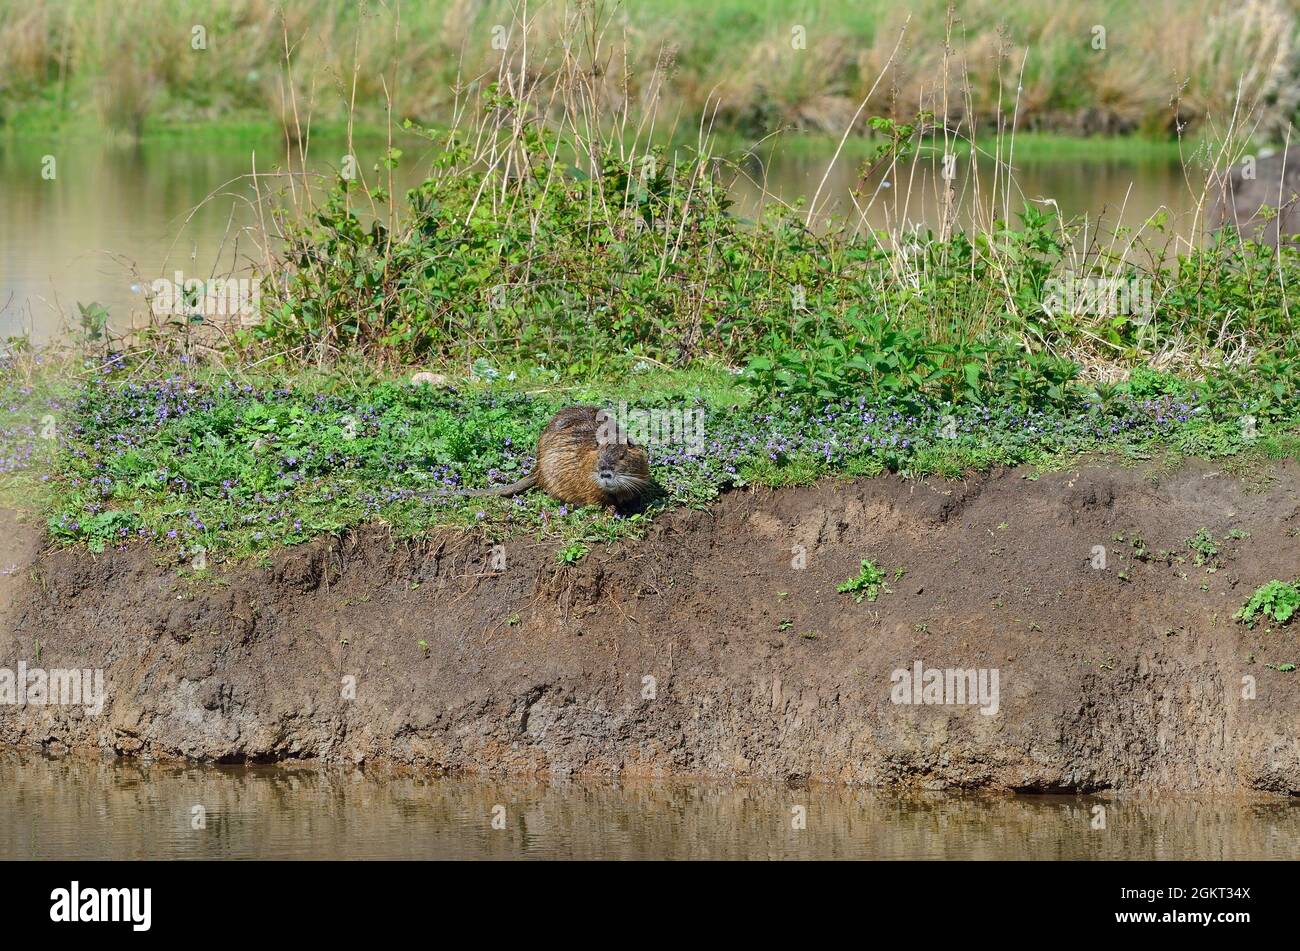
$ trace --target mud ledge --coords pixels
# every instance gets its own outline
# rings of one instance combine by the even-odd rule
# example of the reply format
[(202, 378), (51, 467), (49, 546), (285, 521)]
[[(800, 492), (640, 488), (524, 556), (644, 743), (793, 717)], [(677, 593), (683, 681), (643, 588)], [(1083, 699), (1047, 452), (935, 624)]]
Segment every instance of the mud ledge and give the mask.
[[(142, 547), (95, 557), (81, 550), (39, 551), (41, 538), (5, 523), (5, 565), (19, 564), (0, 589), (0, 667), (103, 667), (109, 696), (102, 715), (91, 718), (75, 707), (0, 706), (0, 742), (60, 751), (88, 749), (210, 761), (312, 761), (519, 774), (673, 775), (1029, 791), (1160, 790), (1300, 794), (1300, 674), (1269, 670), (1266, 662), (1300, 662), (1297, 631), (1249, 632), (1231, 616), (1259, 582), (1300, 574), (1300, 466), (1288, 460), (1253, 487), (1203, 462), (1166, 473), (1090, 465), (1029, 480), (1016, 469), (950, 482), (883, 478), (730, 492), (708, 511), (678, 511), (657, 519), (644, 540), (596, 549), (576, 566), (560, 566), (554, 542), (508, 541), (502, 572), (481, 537), (455, 534), (396, 544), (380, 526), (280, 552), (269, 566), (230, 570), (215, 583), (181, 578)], [(890, 702), (891, 673), (919, 661), (929, 667), (998, 669), (1001, 704), (993, 717), (972, 706), (901, 705)], [(889, 571), (890, 592), (861, 605), (834, 590), (867, 556)], [(1231, 528), (1251, 533), (1224, 548), (1215, 573), (1157, 552), (1188, 556), (1185, 540), (1204, 526), (1224, 540)], [(1097, 545), (1109, 549), (1106, 571), (1091, 566)], [(807, 550), (807, 569), (792, 569), (795, 545)], [(1255, 699), (1242, 699), (1244, 677), (1254, 678)], [(1135, 558), (1135, 535), (1149, 554)], [(342, 695), (355, 677), (355, 700)]]

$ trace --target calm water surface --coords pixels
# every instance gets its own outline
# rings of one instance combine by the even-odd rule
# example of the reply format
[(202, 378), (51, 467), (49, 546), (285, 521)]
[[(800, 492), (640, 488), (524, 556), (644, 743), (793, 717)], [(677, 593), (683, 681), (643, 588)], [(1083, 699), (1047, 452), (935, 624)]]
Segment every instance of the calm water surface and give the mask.
[[(860, 790), (667, 782), (589, 783), (520, 783), (469, 779), (370, 778), (360, 773), (276, 768), (174, 767), (80, 758), (52, 759), (9, 751), (0, 753), (0, 859), (286, 858), (357, 859), (370, 858), (805, 859), (1191, 859), (1300, 858), (1300, 801), (1104, 800), (1082, 797), (896, 795)], [(795, 807), (804, 809), (806, 828), (791, 828)], [(1098, 805), (1105, 808), (1105, 829), (1093, 829)], [(193, 828), (196, 813), (206, 818), (206, 828)]]

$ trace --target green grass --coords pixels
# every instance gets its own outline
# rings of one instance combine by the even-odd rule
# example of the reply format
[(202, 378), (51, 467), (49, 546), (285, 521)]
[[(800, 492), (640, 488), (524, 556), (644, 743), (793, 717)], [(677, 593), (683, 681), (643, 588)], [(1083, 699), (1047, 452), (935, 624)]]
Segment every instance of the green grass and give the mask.
[[(149, 123), (137, 137), (122, 142), (127, 148), (138, 144), (145, 146), (171, 147), (178, 143), (228, 150), (244, 151), (250, 146), (270, 145), (279, 150), (285, 146), (284, 128), (256, 112), (205, 119), (201, 120), (162, 117)], [(105, 133), (104, 125), (95, 116), (38, 111), (20, 113), (9, 122), (0, 126), (0, 138), (13, 147), (29, 146), (46, 150), (53, 143), (80, 143), (103, 140)], [(316, 118), (310, 128), (313, 150), (347, 141), (348, 126), (345, 121)], [(369, 144), (385, 142), (388, 131), (380, 121), (357, 121), (352, 126), (353, 141)], [(419, 141), (399, 127), (393, 130), (395, 141), (411, 143)]]
[[(677, 372), (653, 368), (567, 386), (550, 383), (553, 370), (516, 371), (514, 380), (457, 377), (451, 390), (413, 385), (372, 370), (242, 374), (182, 366), (163, 377), (124, 362), (103, 373), (74, 381), (63, 368), (35, 378), (8, 366), (0, 390), (0, 489), (7, 501), (44, 517), (54, 541), (103, 551), (127, 543), (157, 545), (183, 565), (249, 556), (371, 523), (385, 524), (399, 537), (421, 534), (435, 527), (471, 528), (493, 539), (521, 534), (554, 540), (572, 563), (590, 545), (639, 535), (647, 521), (673, 506), (703, 506), (729, 487), (797, 485), (828, 477), (896, 472), (909, 477), (961, 475), (973, 468), (1027, 464), (1049, 468), (1084, 454), (1173, 447), (1186, 432), (1219, 427), (1213, 406), (1180, 411), (1174, 402), (1147, 404), (1118, 397), (1108, 410), (1086, 403), (1055, 409), (849, 399), (819, 406), (769, 398), (722, 369)], [(663, 493), (642, 510), (615, 517), (599, 509), (574, 510), (536, 492), (513, 498), (470, 498), (447, 494), (458, 487), (509, 483), (530, 469), (536, 436), (554, 410), (580, 401), (613, 407), (627, 398), (633, 407), (702, 408), (705, 440), (698, 452), (677, 444), (651, 445), (652, 473)], [(1261, 458), (1259, 441), (1237, 440), (1229, 459)], [(1299, 431), (1293, 419), (1266, 424), (1264, 434)]]
[[(1186, 138), (1181, 145), (1176, 139), (1154, 139), (1137, 136), (1085, 136), (1038, 130), (1018, 130), (1014, 139), (1014, 158), (1016, 162), (1048, 163), (1054, 160), (1107, 160), (1172, 162), (1204, 146), (1200, 139)], [(831, 156), (840, 146), (840, 136), (812, 131), (792, 132), (755, 144), (754, 138), (731, 131), (723, 131), (714, 137), (714, 151), (726, 155), (735, 155), (751, 148), (766, 156), (775, 150), (783, 157), (821, 159)], [(883, 139), (878, 135), (865, 134), (851, 137), (843, 143), (841, 158), (857, 162), (873, 154)], [(969, 140), (959, 139), (946, 143), (940, 136), (929, 136), (921, 146), (932, 154), (950, 151), (959, 156), (969, 155), (971, 147)], [(682, 135), (678, 141), (684, 144), (692, 144), (693, 138)], [(993, 152), (981, 146), (985, 155), (991, 158)]]

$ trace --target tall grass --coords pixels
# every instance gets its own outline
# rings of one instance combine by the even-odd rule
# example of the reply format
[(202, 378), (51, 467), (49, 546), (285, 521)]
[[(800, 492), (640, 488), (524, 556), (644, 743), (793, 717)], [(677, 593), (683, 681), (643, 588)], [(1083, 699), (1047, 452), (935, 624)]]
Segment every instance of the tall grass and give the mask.
[[(950, 102), (949, 115), (996, 121), (995, 105), (1026, 49), (1033, 51), (1018, 77), (1021, 128), (1162, 135), (1230, 110), (1241, 81), (1243, 97), (1263, 103), (1263, 127), (1274, 133), (1293, 117), (1300, 95), (1296, 13), (1287, 0), (1160, 0), (1138, 5), (1116, 0), (1045, 5), (1035, 0), (965, 0), (949, 6), (947, 0), (864, 0), (854, 3), (659, 0), (582, 2), (618, 38), (620, 59), (602, 64), (601, 94), (659, 103), (663, 113), (691, 125), (707, 114), (717, 126), (757, 135), (784, 127), (840, 132), (888, 60), (892, 66), (866, 112), (906, 119), (942, 71), (953, 86), (970, 86), (971, 100)], [(177, 121), (259, 117), (286, 124), (283, 35), (296, 59), (294, 90), (322, 120), (382, 122), (390, 101), (395, 114), (427, 124), (447, 119), (458, 82), (495, 73), (501, 61), (500, 36), (519, 44), (524, 20), (538, 45), (562, 40), (573, 11), (561, 0), (533, 3), (517, 10), (511, 0), (430, 0), (422, 2), (327, 0), (35, 0), (0, 7), (0, 116), (97, 114), (106, 124), (135, 132), (149, 119)], [(207, 50), (190, 48), (195, 26), (207, 30)], [(946, 55), (943, 41), (954, 35), (962, 55)], [(795, 29), (803, 30), (804, 49), (793, 42)], [(893, 51), (905, 23), (907, 40)], [(1103, 28), (1106, 46), (1094, 49)]]
[[(320, 199), (303, 176), (254, 181), (263, 228), (257, 259), (266, 283), (261, 324), (230, 332), (223, 342), (247, 361), (330, 364), (360, 355), (373, 364), (455, 363), (464, 368), (540, 365), (576, 379), (642, 362), (731, 368), (756, 387), (823, 400), (865, 391), (887, 397), (926, 393), (950, 400), (1058, 401), (1091, 387), (1098, 393), (1139, 367), (1177, 373), (1263, 403), (1292, 398), (1300, 369), (1292, 294), (1300, 274), (1300, 256), (1293, 247), (1263, 248), (1229, 234), (1203, 240), (1214, 185), (1255, 127), (1256, 103), (1237, 101), (1219, 127), (1222, 137), (1186, 157), (1209, 171), (1184, 220), (1157, 209), (1140, 229), (1097, 230), (1096, 222), (1066, 220), (1051, 202), (1021, 195), (1013, 172), (1025, 55), (1001, 79), (1003, 97), (986, 107), (999, 121), (980, 122), (976, 91), (948, 67), (963, 56), (956, 16), (948, 16), (936, 82), (919, 92), (912, 122), (871, 115), (869, 88), (845, 122), (841, 144), (859, 121), (871, 126), (880, 143), (864, 163), (851, 214), (828, 227), (813, 227), (828, 196), (819, 187), (801, 207), (770, 197), (762, 220), (746, 224), (730, 213), (722, 178), (737, 173), (714, 149), (709, 118), (700, 120), (690, 148), (656, 149), (660, 125), (682, 121), (665, 106), (664, 63), (647, 79), (607, 68), (630, 59), (618, 21), (583, 8), (567, 10), (566, 44), (549, 43), (520, 9), (515, 40), (491, 74), (465, 78), (454, 90), (451, 128), (420, 130), (434, 144), (431, 174), (404, 200), (393, 194), (392, 167), (399, 154), (354, 179), (334, 178)], [(1152, 307), (1117, 311), (1054, 290), (1069, 281), (1143, 287)], [(312, 108), (287, 84), (297, 168), (303, 168)], [(948, 155), (988, 154), (992, 172), (968, 161), (949, 178)], [(918, 227), (915, 203), (924, 200), (941, 212), (935, 228)], [(884, 208), (887, 228), (865, 228), (869, 213)], [(895, 65), (887, 57), (871, 83), (886, 83)]]

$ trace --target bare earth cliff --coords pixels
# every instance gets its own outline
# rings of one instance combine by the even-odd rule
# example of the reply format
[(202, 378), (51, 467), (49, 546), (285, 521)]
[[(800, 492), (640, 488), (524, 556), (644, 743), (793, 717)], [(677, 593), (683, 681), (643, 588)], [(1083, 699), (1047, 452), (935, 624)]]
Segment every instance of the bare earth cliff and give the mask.
[[(644, 540), (597, 547), (575, 566), (560, 565), (554, 540), (505, 542), (503, 562), (480, 537), (454, 534), (396, 543), (379, 527), (277, 553), (268, 567), (217, 568), (215, 580), (183, 578), (145, 546), (121, 552), (45, 551), (40, 535), (6, 519), (0, 599), (0, 667), (104, 668), (107, 700), (99, 717), (68, 706), (0, 706), (0, 743), (226, 761), (295, 759), (502, 772), (681, 775), (1032, 790), (1300, 791), (1300, 676), (1266, 666), (1300, 662), (1298, 627), (1250, 631), (1231, 617), (1259, 583), (1300, 575), (1300, 467), (1288, 462), (1248, 483), (1203, 462), (1166, 473), (1086, 466), (1031, 479), (1020, 469), (954, 482), (877, 479), (728, 493), (708, 511), (674, 511), (654, 521)], [(909, 671), (921, 667), (997, 672), (998, 704), (896, 704), (895, 670)], [(885, 570), (888, 588), (874, 603), (835, 591), (868, 558)], [(1221, 542), (1216, 571), (1194, 564), (1186, 540), (1205, 527)]]

